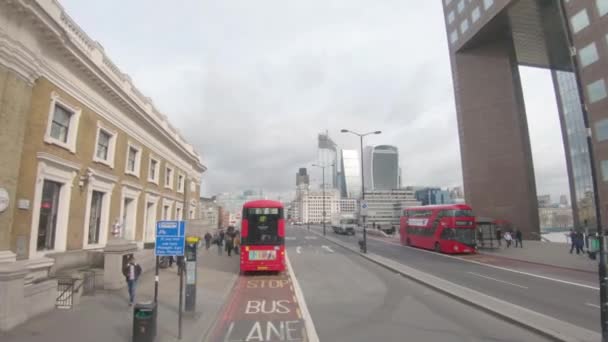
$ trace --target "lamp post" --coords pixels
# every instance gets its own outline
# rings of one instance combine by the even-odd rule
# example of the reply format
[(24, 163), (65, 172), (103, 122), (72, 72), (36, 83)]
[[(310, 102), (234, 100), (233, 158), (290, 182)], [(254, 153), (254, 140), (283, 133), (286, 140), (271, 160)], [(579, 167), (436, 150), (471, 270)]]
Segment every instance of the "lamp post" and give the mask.
[[(323, 234), (325, 237), (326, 233), (326, 214), (325, 193), (325, 167), (326, 169), (327, 165), (324, 165), (312, 164), (313, 167), (318, 167), (322, 169), (322, 204), (323, 208), (322, 212), (323, 228)], [(329, 166), (334, 166), (334, 164), (330, 164), (332, 165), (328, 165)]]
[[(360, 149), (361, 171), (361, 198), (362, 202), (365, 198), (364, 185), (364, 180), (363, 157), (363, 137), (374, 134), (381, 134), (381, 131), (375, 131), (362, 134), (352, 131), (346, 129), (342, 129), (340, 133), (350, 133), (355, 135), (360, 138)], [(362, 252), (367, 254), (367, 240), (365, 222), (365, 216), (361, 216), (362, 218), (363, 232), (363, 239)]]

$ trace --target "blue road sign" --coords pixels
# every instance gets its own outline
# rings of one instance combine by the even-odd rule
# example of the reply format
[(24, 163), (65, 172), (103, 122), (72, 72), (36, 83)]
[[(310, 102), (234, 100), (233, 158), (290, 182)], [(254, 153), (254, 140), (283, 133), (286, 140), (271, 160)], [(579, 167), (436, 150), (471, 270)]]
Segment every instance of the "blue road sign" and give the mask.
[(184, 256), (185, 236), (185, 221), (157, 221), (156, 233), (155, 256)]

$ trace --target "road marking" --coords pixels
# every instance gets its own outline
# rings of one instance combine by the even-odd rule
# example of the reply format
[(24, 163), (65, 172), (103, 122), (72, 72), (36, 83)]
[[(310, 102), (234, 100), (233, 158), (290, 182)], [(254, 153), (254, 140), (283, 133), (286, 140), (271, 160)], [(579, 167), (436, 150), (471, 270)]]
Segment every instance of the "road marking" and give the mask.
[(472, 272), (467, 272), (467, 273), (480, 277), (487, 279), (493, 280), (498, 282), (514, 286), (526, 289), (528, 289), (528, 287), (516, 284), (502, 280), (487, 276), (478, 273)]
[(305, 324), (308, 339), (306, 340), (309, 342), (319, 342), (319, 338), (316, 331), (315, 327), (306, 303), (301, 289), (298, 281), (293, 270), (289, 257), (286, 252), (285, 256), (288, 272), (294, 286), (296, 296), (298, 300), (299, 307), (300, 307)]
[(301, 246), (297, 246), (296, 248), (296, 252), (299, 254), (301, 254)]
[(285, 237), (285, 240), (296, 240), (296, 237), (292, 236), (287, 236), (289, 237)]
[(333, 253), (335, 252), (331, 249), (332, 248), (326, 245), (322, 245), (322, 249), (323, 248), (329, 252), (332, 253)]
[(310, 240), (315, 240), (319, 238), (315, 236), (314, 236), (306, 236), (305, 239)]
[(503, 267), (480, 262), (472, 260), (464, 259), (428, 250), (413, 247), (405, 246), (396, 243), (384, 241), (376, 238), (369, 237), (369, 239), (379, 241), (384, 243), (412, 249), (416, 251), (424, 252), (443, 257), (476, 264), (484, 266), (511, 272), (529, 276), (561, 283), (585, 288), (594, 290), (599, 291), (599, 287), (592, 286), (588, 285), (564, 280), (535, 274), (527, 272), (515, 270)]
[(598, 309), (602, 308), (598, 305), (589, 303), (585, 303), (585, 305), (593, 307)]

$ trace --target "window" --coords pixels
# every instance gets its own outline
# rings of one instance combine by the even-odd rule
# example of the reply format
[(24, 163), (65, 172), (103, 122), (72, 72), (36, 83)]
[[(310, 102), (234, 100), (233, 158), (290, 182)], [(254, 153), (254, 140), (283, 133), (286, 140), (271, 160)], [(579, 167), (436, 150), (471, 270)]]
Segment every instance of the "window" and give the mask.
[(60, 141), (64, 143), (67, 143), (69, 127), (70, 123), (70, 118), (73, 114), (63, 107), (56, 104), (52, 121), (51, 132), (51, 137)]
[(599, 57), (595, 43), (592, 43), (579, 50), (579, 59), (580, 63), (583, 68), (597, 61)]
[(608, 12), (608, 0), (596, 0), (596, 5), (598, 12), (598, 14), (600, 17), (606, 15)]
[(179, 174), (178, 177), (178, 192), (183, 193), (184, 191), (185, 182), (184, 181), (184, 176), (181, 174)]
[(40, 205), (40, 209), (36, 250), (38, 251), (45, 250), (53, 250), (55, 246), (55, 238), (57, 226), (57, 221), (60, 191), (63, 184), (48, 180), (44, 180), (42, 192), (42, 197)]
[(475, 7), (473, 10), (471, 16), (473, 24), (474, 23), (478, 21), (480, 17), (480, 11), (479, 7)]
[(53, 92), (51, 99), (46, 132), (43, 140), (47, 143), (56, 145), (66, 149), (73, 153), (76, 153), (76, 143), (80, 113), (80, 109), (71, 106), (59, 99), (58, 95)]
[(602, 177), (603, 181), (608, 182), (608, 160), (602, 160), (601, 163), (601, 167)]
[(596, 138), (598, 142), (608, 140), (608, 119), (602, 119), (604, 120), (600, 120), (595, 123), (595, 128)]
[(150, 156), (149, 170), (148, 175), (148, 181), (158, 184), (158, 179), (160, 164), (159, 160), (154, 158), (155, 157)]
[(93, 161), (101, 163), (113, 168), (114, 164), (114, 154), (115, 144), (117, 133), (98, 121), (97, 124), (97, 135), (96, 140), (95, 151), (93, 157)]
[(467, 30), (468, 30), (469, 26), (468, 18), (467, 20), (466, 18), (461, 22), (460, 26), (460, 30), (463, 35)]
[(450, 23), (450, 24), (455, 20), (455, 16), (454, 11), (450, 11), (448, 14), (447, 19), (448, 19), (448, 23)]
[(487, 10), (494, 4), (494, 0), (485, 0), (483, 1), (484, 7), (484, 9)]
[(606, 87), (605, 82), (603, 79), (601, 79), (587, 85), (588, 98), (590, 103), (593, 103), (601, 100), (605, 98), (607, 95)]
[(167, 205), (164, 205), (163, 208), (163, 220), (168, 220), (169, 218), (169, 208), (171, 208)]
[(104, 193), (97, 191), (93, 191), (92, 193), (90, 209), (88, 231), (88, 244), (98, 244), (99, 242), (101, 224), (102, 212), (102, 204)]
[(169, 167), (166, 167), (165, 176), (165, 187), (168, 188), (173, 188), (173, 169)]
[(459, 31), (455, 30), (450, 33), (450, 43), (455, 43), (458, 39), (458, 32)]
[(458, 4), (457, 5), (457, 10), (459, 14), (464, 10), (464, 6), (465, 6), (464, 0), (460, 0)]
[(584, 9), (579, 12), (570, 18), (572, 29), (574, 33), (577, 33), (589, 25), (589, 18), (586, 9)]
[(132, 175), (139, 178), (140, 172), (141, 148), (141, 147), (129, 142), (127, 147), (126, 168), (125, 173)]

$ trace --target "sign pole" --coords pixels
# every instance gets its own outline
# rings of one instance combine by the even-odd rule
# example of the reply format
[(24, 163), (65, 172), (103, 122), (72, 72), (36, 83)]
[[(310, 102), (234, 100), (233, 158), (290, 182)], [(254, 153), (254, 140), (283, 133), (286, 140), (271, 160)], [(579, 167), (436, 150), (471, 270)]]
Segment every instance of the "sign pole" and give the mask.
[(178, 315), (178, 339), (181, 340), (182, 336), (182, 317), (183, 289), (183, 261), (178, 265), (179, 269), (179, 294)]
[(158, 256), (156, 256), (155, 271), (155, 276), (154, 295), (154, 302), (157, 303), (158, 301), (158, 296), (159, 276), (159, 261), (160, 257)]

